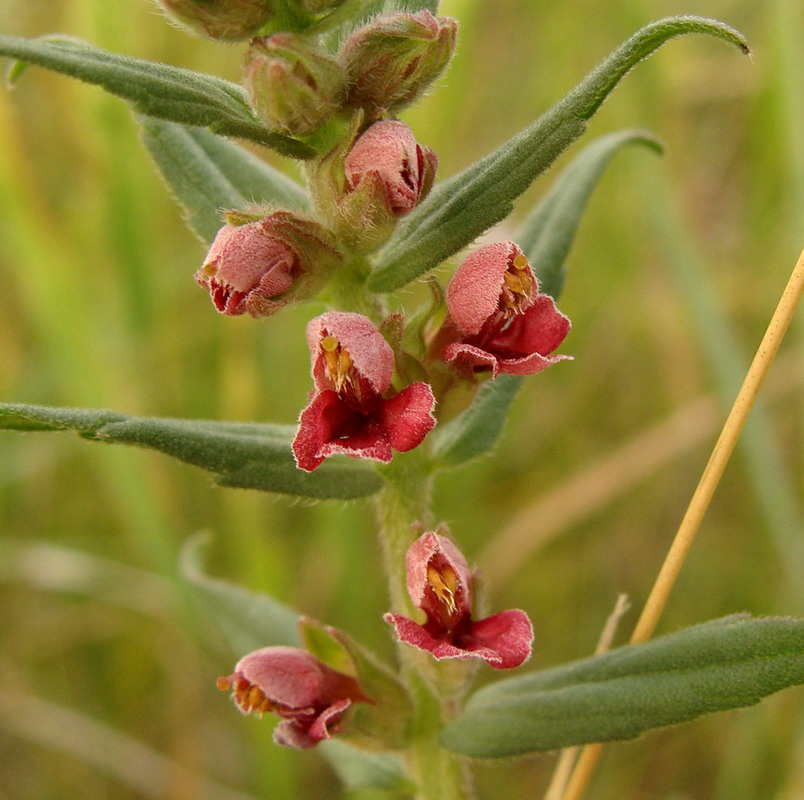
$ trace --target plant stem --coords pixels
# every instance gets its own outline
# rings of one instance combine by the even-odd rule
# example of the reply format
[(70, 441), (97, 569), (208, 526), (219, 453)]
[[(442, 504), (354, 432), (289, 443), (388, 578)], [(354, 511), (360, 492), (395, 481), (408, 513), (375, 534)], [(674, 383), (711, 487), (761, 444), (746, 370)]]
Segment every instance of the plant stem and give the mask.
[[(469, 800), (472, 794), (462, 760), (439, 745), (438, 735), (452, 713), (451, 704), (441, 696), (428, 676), (433, 674), (430, 656), (402, 643), (399, 648), (403, 676), (412, 700), (412, 718), (407, 759), (410, 779), (417, 785), (417, 800)], [(415, 537), (433, 525), (430, 507), (432, 472), (425, 456), (418, 451), (398, 455), (385, 471), (386, 485), (377, 500), (377, 513), (392, 611), (414, 617), (417, 613), (407, 593), (405, 562), (407, 550)]]

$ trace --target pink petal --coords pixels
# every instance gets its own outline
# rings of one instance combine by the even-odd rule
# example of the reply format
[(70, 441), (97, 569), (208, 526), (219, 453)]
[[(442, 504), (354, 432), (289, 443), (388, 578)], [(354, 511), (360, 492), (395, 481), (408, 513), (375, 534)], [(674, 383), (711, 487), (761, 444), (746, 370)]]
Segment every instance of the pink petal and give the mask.
[(317, 703), (324, 694), (327, 682), (326, 667), (308, 652), (293, 647), (269, 647), (252, 652), (240, 660), (235, 667), (235, 673), (240, 673), (251, 683), (255, 684), (272, 700), (290, 708), (302, 710), (311, 707)]
[(406, 213), (414, 208), (419, 198), (421, 187), (421, 170), (423, 154), (410, 129), (403, 122), (386, 120), (374, 123), (357, 140), (344, 161), (344, 168), (347, 180), (352, 188), (356, 188), (368, 174), (376, 174), (382, 183), (389, 209), (398, 214)]
[(501, 370), (499, 360), (495, 355), (475, 346), (459, 342), (448, 345), (444, 350), (444, 360), (451, 364), (455, 362), (470, 371), (486, 369), (491, 369), (493, 378), (497, 377)]
[[(504, 276), (509, 267), (511, 260), (522, 252), (518, 246), (509, 240), (485, 245), (469, 255), (458, 268), (450, 281), (447, 291), (447, 307), (452, 318), (466, 336), (476, 335), (498, 307)], [(534, 276), (534, 288), (536, 283)]]
[(381, 426), (392, 448), (397, 451), (404, 452), (414, 448), (420, 444), (426, 435), (437, 424), (433, 412), (435, 400), (431, 387), (424, 382), (417, 382), (410, 385), (397, 395), (383, 402), (380, 412)]
[(377, 394), (382, 395), (389, 387), (393, 371), (394, 358), (392, 349), (374, 324), (365, 316), (352, 312), (328, 312), (311, 320), (307, 327), (307, 340), (310, 350), (314, 377), (319, 388), (322, 386), (321, 377), (315, 373), (320, 369), (319, 347), (321, 340), (327, 335), (332, 335), (349, 354), (358, 373), (369, 382)]
[(459, 637), (459, 645), (473, 652), (487, 653), (491, 651), (496, 655), (492, 660), (484, 655), (480, 656), (496, 669), (507, 669), (517, 667), (529, 659), (531, 653), (534, 634), (531, 622), (524, 611), (516, 609), (505, 611), (479, 621), (472, 623), (469, 634)]
[(448, 538), (432, 532), (427, 532), (414, 541), (408, 550), (406, 557), (406, 576), (408, 592), (415, 606), (426, 610), (428, 581), (428, 566), (432, 561), (437, 568), (446, 564), (456, 573), (460, 590), (458, 596), (462, 610), (468, 614), (471, 607), (471, 573), (465, 558), (455, 544)]
[(337, 727), (345, 711), (351, 704), (351, 699), (344, 699), (334, 703), (322, 711), (309, 728), (309, 734), (314, 743), (331, 738), (330, 731), (337, 732)]

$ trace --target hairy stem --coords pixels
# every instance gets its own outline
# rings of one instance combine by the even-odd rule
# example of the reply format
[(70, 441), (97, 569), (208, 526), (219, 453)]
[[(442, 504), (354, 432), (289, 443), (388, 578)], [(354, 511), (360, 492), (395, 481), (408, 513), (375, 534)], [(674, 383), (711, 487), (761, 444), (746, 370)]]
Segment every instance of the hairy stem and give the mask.
[[(417, 800), (469, 800), (472, 796), (468, 777), (462, 760), (439, 745), (438, 736), (444, 725), (453, 714), (452, 704), (441, 695), (433, 678), (434, 671), (430, 656), (401, 643), (399, 651), (403, 674), (413, 705), (413, 711), (407, 760), (410, 777), (417, 787)], [(433, 525), (430, 505), (432, 473), (425, 456), (416, 451), (395, 456), (394, 462), (386, 469), (386, 486), (377, 498), (377, 512), (392, 611), (413, 617), (417, 612), (409, 598), (406, 585), (405, 556), (414, 538)]]

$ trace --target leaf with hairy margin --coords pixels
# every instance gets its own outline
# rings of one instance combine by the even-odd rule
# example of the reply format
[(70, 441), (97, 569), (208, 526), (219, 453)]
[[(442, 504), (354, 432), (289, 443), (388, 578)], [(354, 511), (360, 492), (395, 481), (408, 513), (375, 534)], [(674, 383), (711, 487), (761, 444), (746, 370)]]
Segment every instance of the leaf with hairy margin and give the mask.
[(330, 460), (310, 474), (297, 468), (290, 448), (296, 427), (283, 425), (137, 417), (132, 417), (108, 410), (61, 408), (21, 404), (0, 404), (0, 429), (32, 431), (75, 430), (84, 438), (102, 442), (128, 444), (157, 450), (213, 473), (215, 482), (222, 486), (254, 489), (319, 499), (352, 499), (373, 494), (382, 487), (382, 478), (370, 465), (346, 460), (338, 461)]
[(468, 701), (461, 714), (442, 731), (441, 742), (447, 749), (476, 758), (499, 758), (589, 743), (631, 739), (650, 729), (688, 721), (707, 713), (753, 705), (764, 697), (788, 687), (804, 683), (804, 620), (789, 618), (753, 618), (748, 615), (735, 615), (694, 626), (643, 644), (625, 646), (600, 655), (539, 672), (499, 681), (479, 690)]
[(271, 131), (253, 114), (247, 102), (245, 92), (240, 86), (215, 76), (107, 51), (73, 37), (53, 35), (36, 39), (0, 35), (0, 54), (25, 63), (12, 65), (8, 73), (11, 81), (17, 80), (28, 64), (35, 64), (101, 87), (130, 102), (140, 113), (188, 125), (206, 127), (218, 134), (247, 139), (271, 148), (286, 156), (303, 159), (312, 158), (316, 152), (305, 143)]
[(532, 124), (484, 158), (434, 188), (424, 202), (401, 220), (391, 238), (376, 258), (377, 266), (369, 278), (368, 285), (373, 291), (390, 292), (403, 286), (447, 259), (511, 212), (514, 200), (576, 139), (585, 132), (588, 121), (625, 74), (670, 39), (689, 33), (704, 33), (724, 40), (738, 47), (746, 54), (750, 52), (745, 38), (734, 29), (718, 21), (691, 16), (664, 18), (643, 27), (596, 67), (565, 97)]
[(202, 128), (190, 127), (150, 117), (140, 117), (143, 141), (172, 194), (186, 212), (189, 226), (203, 242), (210, 245), (222, 223), (221, 210), (242, 210), (251, 203), (275, 205), (293, 209), (305, 209), (308, 203), (308, 197), (303, 187), (238, 145), (213, 134)]

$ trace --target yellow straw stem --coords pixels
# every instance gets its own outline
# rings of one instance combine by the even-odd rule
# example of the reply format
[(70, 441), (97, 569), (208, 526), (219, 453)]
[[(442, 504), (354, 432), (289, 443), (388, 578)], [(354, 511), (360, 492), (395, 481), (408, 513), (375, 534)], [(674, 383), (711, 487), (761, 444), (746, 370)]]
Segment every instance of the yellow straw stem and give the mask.
[[(784, 336), (804, 292), (804, 250), (795, 266), (713, 450), (631, 637), (630, 644), (646, 642), (653, 633), (706, 511)], [(584, 746), (562, 800), (581, 800), (603, 748), (601, 743)]]

